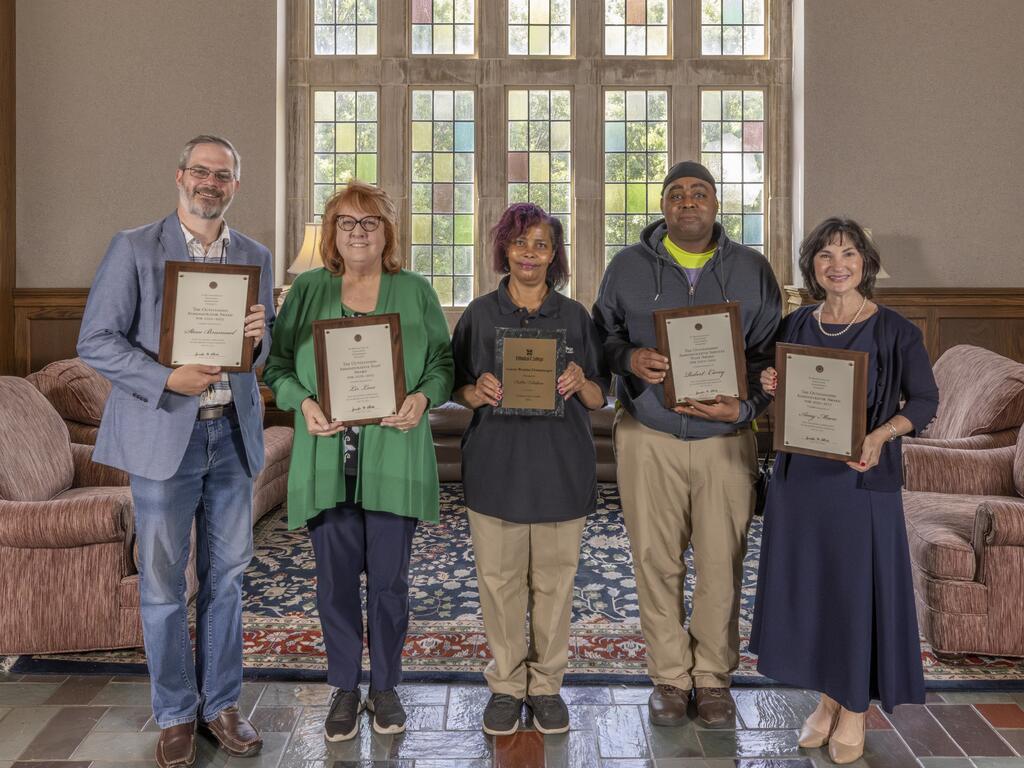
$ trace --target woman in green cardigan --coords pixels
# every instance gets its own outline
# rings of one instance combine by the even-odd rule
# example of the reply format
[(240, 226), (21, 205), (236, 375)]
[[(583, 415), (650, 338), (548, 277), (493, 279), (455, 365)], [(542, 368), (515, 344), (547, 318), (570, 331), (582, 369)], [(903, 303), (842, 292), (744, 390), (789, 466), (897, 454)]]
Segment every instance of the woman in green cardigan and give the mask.
[[(357, 735), (362, 706), (372, 711), (373, 729), (381, 734), (404, 731), (406, 716), (395, 690), (401, 676), (401, 656), (408, 624), (408, 571), (412, 540), (417, 521), (438, 522), (439, 494), (435, 455), (426, 410), (449, 399), (454, 376), (447, 324), (432, 286), (420, 275), (401, 269), (394, 204), (383, 190), (355, 180), (329, 200), (324, 211), (320, 252), (325, 267), (303, 273), (294, 281), (276, 321), (264, 381), (273, 389), (278, 408), (295, 411), (295, 435), (288, 482), (288, 527), (308, 526), (316, 558), (317, 601), (328, 659), (328, 682), (336, 688), (324, 726), (328, 741), (344, 741)], [(312, 328), (313, 320), (386, 313), (400, 313), (407, 396), (397, 413), (377, 425), (347, 428), (327, 421), (318, 403)], [(366, 572), (368, 641), (371, 670), (369, 697), (363, 703), (358, 686), (361, 670), (363, 626), (360, 596), (360, 573)]]

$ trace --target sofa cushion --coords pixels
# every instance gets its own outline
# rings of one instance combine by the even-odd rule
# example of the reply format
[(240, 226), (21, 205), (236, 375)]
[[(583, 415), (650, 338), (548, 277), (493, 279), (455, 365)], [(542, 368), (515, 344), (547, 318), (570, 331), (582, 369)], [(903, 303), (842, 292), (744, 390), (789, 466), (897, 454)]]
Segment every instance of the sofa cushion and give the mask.
[(977, 572), (976, 554), (973, 543), (977, 508), (989, 497), (945, 494), (913, 491), (904, 491), (903, 498), (910, 554), (915, 565), (931, 577), (962, 580), (973, 580)]
[(0, 460), (0, 499), (15, 501), (47, 501), (73, 485), (74, 469), (68, 431), (60, 416), (34, 386), (25, 380), (17, 377), (0, 377)]
[(101, 419), (105, 403), (110, 393), (111, 383), (79, 358), (55, 361), (27, 377), (30, 382), (45, 396), (64, 419), (98, 427)]
[(958, 345), (947, 350), (934, 365), (934, 373), (940, 392), (940, 401), (936, 418), (921, 435), (928, 438), (949, 439), (989, 433), (1019, 427), (1024, 421), (1024, 365), (982, 348), (968, 345)]
[(1018, 436), (1013, 466), (1013, 479), (1015, 488), (1018, 495), (1024, 496), (1024, 429), (1021, 429)]

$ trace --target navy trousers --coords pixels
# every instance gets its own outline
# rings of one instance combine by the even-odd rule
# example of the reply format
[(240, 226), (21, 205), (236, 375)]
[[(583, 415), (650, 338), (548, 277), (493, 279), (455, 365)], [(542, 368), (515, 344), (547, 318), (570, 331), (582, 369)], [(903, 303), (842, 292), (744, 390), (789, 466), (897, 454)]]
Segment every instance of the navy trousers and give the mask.
[(316, 516), (308, 525), (316, 561), (317, 601), (327, 655), (329, 684), (343, 690), (354, 690), (360, 681), (363, 640), (363, 624), (360, 591), (360, 574), (365, 571), (367, 590), (367, 639), (370, 661), (370, 687), (377, 692), (393, 688), (401, 681), (401, 658), (408, 626), (409, 560), (417, 520), (389, 513), (367, 510), (357, 503), (344, 502)]

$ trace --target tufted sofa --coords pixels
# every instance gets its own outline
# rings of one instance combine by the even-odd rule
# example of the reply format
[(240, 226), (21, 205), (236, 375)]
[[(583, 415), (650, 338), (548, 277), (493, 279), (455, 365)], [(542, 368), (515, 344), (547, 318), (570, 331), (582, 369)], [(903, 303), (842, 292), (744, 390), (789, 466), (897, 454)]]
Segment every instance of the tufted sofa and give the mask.
[(920, 628), (935, 651), (941, 654), (980, 654), (1024, 656), (1024, 429), (1024, 365), (971, 345), (949, 349), (934, 366), (941, 397), (938, 416), (921, 438), (904, 439), (904, 504)]

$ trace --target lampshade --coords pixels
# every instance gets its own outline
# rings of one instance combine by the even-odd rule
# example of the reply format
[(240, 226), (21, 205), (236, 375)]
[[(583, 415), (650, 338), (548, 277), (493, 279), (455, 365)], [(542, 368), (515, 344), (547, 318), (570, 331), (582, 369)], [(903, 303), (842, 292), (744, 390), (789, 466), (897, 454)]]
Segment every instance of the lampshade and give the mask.
[[(891, 277), (889, 274), (881, 264), (879, 264), (879, 269), (876, 275), (876, 279), (888, 279)], [(868, 238), (873, 241), (873, 237), (871, 228), (867, 227), (863, 227), (864, 231)]]
[(299, 252), (287, 270), (288, 274), (297, 275), (309, 270), (322, 266), (319, 252), (320, 228), (319, 224), (306, 223), (304, 229), (304, 238)]

